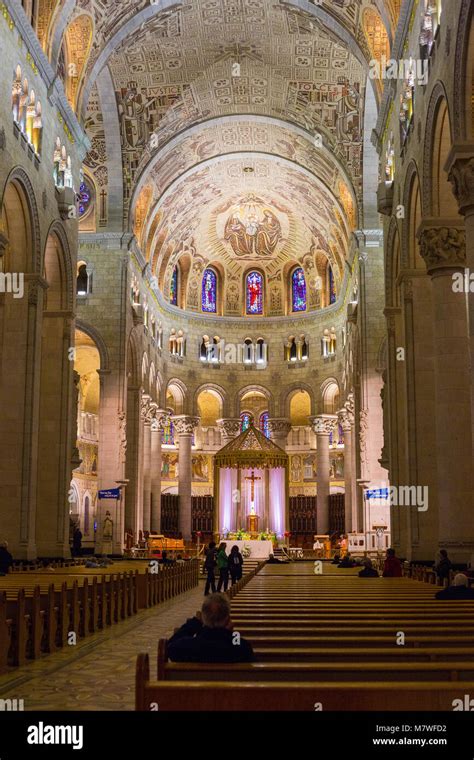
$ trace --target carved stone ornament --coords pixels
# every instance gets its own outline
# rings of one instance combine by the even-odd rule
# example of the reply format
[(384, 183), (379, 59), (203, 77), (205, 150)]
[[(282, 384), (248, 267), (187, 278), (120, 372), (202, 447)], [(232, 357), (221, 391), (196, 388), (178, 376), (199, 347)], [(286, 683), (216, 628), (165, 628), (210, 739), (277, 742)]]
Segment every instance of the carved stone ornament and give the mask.
[(278, 435), (288, 435), (291, 429), (291, 424), (289, 420), (285, 418), (274, 418), (268, 420), (268, 429), (271, 435), (275, 434)]
[(151, 398), (149, 395), (143, 394), (141, 398), (141, 407), (140, 412), (142, 421), (146, 423), (149, 413)]
[(341, 426), (343, 431), (345, 434), (351, 431), (352, 427), (352, 422), (350, 413), (345, 407), (338, 412), (338, 421)]
[(240, 418), (227, 418), (225, 419), (218, 419), (217, 424), (223, 438), (234, 439), (240, 432), (240, 424), (241, 426)]
[(164, 427), (167, 426), (170, 417), (170, 413), (163, 409), (153, 406), (152, 411), (152, 432), (157, 431), (163, 431)]
[(0, 129), (0, 150), (4, 150), (6, 145), (6, 141), (5, 130), (3, 126)]
[(420, 235), (420, 251), (426, 265), (428, 273), (444, 268), (455, 268), (465, 266), (466, 261), (465, 250), (465, 230), (454, 227), (430, 227), (423, 230)]
[(200, 419), (199, 417), (195, 417), (184, 415), (179, 415), (174, 417), (173, 415), (172, 420), (176, 431), (179, 436), (184, 435), (192, 435), (196, 427), (199, 425)]
[(468, 208), (474, 207), (474, 157), (456, 159), (451, 168), (448, 178), (453, 187), (453, 192), (459, 205), (460, 212), (465, 213)]
[(337, 423), (337, 415), (321, 415), (316, 417), (310, 417), (310, 423), (316, 435), (324, 435), (329, 436), (335, 430)]

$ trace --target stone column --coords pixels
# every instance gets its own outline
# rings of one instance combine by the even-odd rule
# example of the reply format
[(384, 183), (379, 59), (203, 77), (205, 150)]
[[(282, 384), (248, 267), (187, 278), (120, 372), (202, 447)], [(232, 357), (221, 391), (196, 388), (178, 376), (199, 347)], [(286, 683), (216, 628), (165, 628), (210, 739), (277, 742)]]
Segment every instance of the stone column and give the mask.
[(472, 535), (473, 485), (472, 470), (472, 438), (462, 431), (471, 430), (471, 384), (466, 297), (453, 289), (453, 275), (464, 272), (466, 260), (465, 231), (459, 220), (427, 219), (419, 227), (420, 251), (432, 280), (433, 307), (436, 414), (436, 450), (439, 516), (439, 545), (446, 548), (455, 562), (466, 562), (470, 556), (474, 542), (468, 538)]
[[(459, 213), (463, 216), (465, 221), (467, 276), (464, 283), (469, 285), (467, 292), (469, 327), (469, 335), (471, 366), (474, 366), (474, 143), (455, 143), (451, 149), (445, 169), (448, 171), (448, 177), (453, 187), (453, 192), (459, 205)], [(471, 418), (473, 447), (474, 449), (474, 382), (471, 382)], [(458, 298), (462, 300), (462, 293), (458, 293)]]
[[(119, 371), (103, 370), (98, 370), (100, 382), (99, 433), (98, 458), (98, 489), (105, 489), (115, 488), (121, 483), (125, 483), (124, 478), (126, 451), (126, 415), (120, 405), (120, 401), (123, 384), (123, 379)], [(126, 495), (122, 490), (122, 496), (116, 507), (115, 502), (104, 500), (98, 502), (97, 516), (98, 526), (96, 541), (96, 548), (97, 552), (102, 552), (102, 530), (107, 509), (111, 512), (113, 524), (113, 545), (112, 550), (114, 554), (121, 554), (123, 550), (125, 519), (124, 511)]]
[(154, 406), (152, 412), (153, 415), (151, 425), (151, 532), (156, 533), (161, 533), (161, 485), (162, 453), (161, 447), (162, 441), (162, 434), (163, 428), (169, 416), (167, 412)]
[(143, 439), (143, 524), (143, 530), (149, 532), (151, 524), (151, 419), (148, 415), (144, 420)]
[(141, 455), (139, 463), (139, 496), (141, 518), (139, 528), (144, 531), (148, 531), (150, 527), (151, 496), (150, 462), (151, 440), (151, 429), (150, 406), (151, 398), (148, 394), (143, 394), (141, 400)]
[(344, 470), (345, 492), (345, 530), (347, 534), (353, 531), (353, 494), (356, 487), (353, 469), (352, 449), (353, 443), (353, 420), (351, 417), (351, 413), (345, 406), (338, 414), (338, 419), (344, 434)]
[(239, 435), (240, 431), (240, 424), (241, 426), (240, 418), (223, 418), (217, 420), (217, 425), (219, 429), (223, 446)]
[(179, 504), (179, 528), (184, 540), (190, 541), (192, 533), (191, 499), (192, 479), (192, 436), (194, 431), (199, 424), (200, 418), (186, 415), (178, 415), (172, 417), (176, 433), (179, 438), (179, 446), (178, 457), (179, 469), (178, 482)]
[(331, 432), (334, 432), (337, 422), (337, 415), (324, 414), (314, 417), (310, 417), (310, 422), (316, 435), (317, 441), (317, 532), (320, 534), (325, 534), (329, 532), (329, 507), (328, 500), (330, 489), (329, 481), (330, 471), (329, 444), (329, 437)]
[(287, 437), (291, 429), (291, 424), (289, 420), (285, 418), (273, 418), (268, 420), (268, 426), (270, 434), (270, 439), (277, 445), (284, 450), (286, 449), (286, 445)]

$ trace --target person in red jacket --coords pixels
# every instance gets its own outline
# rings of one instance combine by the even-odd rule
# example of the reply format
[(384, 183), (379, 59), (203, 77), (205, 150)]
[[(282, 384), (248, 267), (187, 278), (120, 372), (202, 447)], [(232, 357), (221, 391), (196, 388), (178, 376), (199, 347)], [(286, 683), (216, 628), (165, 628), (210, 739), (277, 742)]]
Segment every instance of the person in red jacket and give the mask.
[(387, 549), (385, 564), (384, 564), (383, 577), (402, 577), (402, 566), (400, 561), (395, 555), (395, 550), (391, 548)]

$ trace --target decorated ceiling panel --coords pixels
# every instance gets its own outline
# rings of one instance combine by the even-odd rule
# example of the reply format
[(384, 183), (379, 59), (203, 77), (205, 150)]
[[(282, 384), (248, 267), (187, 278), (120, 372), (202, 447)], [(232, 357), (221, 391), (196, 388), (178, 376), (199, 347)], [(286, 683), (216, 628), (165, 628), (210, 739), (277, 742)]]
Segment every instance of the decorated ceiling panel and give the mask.
[[(262, 155), (249, 155), (217, 161), (198, 167), (176, 182), (153, 209), (152, 219), (158, 214), (160, 221), (150, 226), (151, 244), (145, 246), (151, 253), (151, 266), (165, 295), (169, 294), (174, 267), (185, 257), (190, 272), (187, 284), (186, 309), (200, 310), (199, 296), (202, 273), (210, 265), (223, 275), (226, 283), (223, 310), (225, 314), (241, 314), (243, 307), (243, 276), (255, 266), (264, 273), (268, 284), (268, 313), (272, 315), (285, 314), (287, 281), (290, 270), (299, 265), (303, 268), (308, 284), (308, 309), (317, 309), (322, 307), (325, 271), (329, 261), (338, 287), (342, 279), (344, 259), (349, 247), (349, 229), (346, 223), (344, 210), (322, 183), (302, 172), (287, 161)], [(140, 207), (146, 195), (144, 191), (140, 196)]]
[[(163, 21), (159, 16), (131, 38), (124, 41), (111, 57), (109, 63), (115, 89), (122, 136), (124, 181), (129, 186), (128, 197), (135, 178), (150, 156), (177, 134), (204, 120), (232, 114), (260, 114), (290, 121), (316, 134), (322, 133), (347, 163), (355, 184), (360, 188), (365, 75), (362, 64), (333, 33), (284, 5), (263, 0), (237, 0), (231, 3), (220, 0), (189, 0)], [(230, 148), (230, 132), (227, 137)]]

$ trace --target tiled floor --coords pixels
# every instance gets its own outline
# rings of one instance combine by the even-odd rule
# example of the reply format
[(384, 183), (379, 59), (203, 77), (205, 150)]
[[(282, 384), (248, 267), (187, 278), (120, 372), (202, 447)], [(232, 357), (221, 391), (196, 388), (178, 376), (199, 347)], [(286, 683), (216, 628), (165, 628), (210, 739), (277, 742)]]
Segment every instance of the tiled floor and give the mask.
[(156, 675), (156, 656), (158, 639), (169, 635), (189, 617), (194, 615), (202, 605), (204, 580), (197, 588), (97, 634), (79, 642), (76, 646), (42, 658), (10, 673), (0, 677), (0, 697), (24, 699), (24, 710), (134, 710), (134, 685), (136, 656), (141, 652), (148, 652), (150, 656), (152, 678)]

